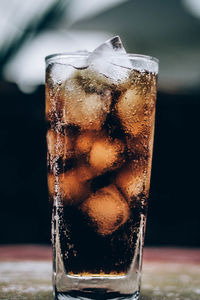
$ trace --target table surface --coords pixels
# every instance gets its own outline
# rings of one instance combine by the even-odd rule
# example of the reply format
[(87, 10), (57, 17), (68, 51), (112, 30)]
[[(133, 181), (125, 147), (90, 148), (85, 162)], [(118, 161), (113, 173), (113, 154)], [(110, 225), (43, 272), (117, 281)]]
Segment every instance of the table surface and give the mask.
[[(164, 248), (145, 248), (144, 253), (143, 269), (141, 295), (141, 300), (166, 300), (170, 299), (177, 300), (196, 300), (200, 299), (200, 249)], [(51, 269), (51, 248), (47, 246), (25, 245), (18, 246), (0, 246), (0, 299), (8, 300), (12, 299), (29, 300), (52, 300)]]

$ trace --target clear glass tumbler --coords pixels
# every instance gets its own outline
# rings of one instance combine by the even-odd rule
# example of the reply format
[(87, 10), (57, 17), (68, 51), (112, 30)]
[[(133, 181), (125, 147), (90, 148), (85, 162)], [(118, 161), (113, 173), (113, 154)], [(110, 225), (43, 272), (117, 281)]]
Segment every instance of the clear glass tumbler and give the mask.
[(46, 99), (48, 182), (49, 196), (52, 206), (53, 279), (54, 293), (55, 299), (138, 299), (140, 287), (142, 258), (149, 190), (153, 144), (158, 65), (157, 59), (147, 56), (130, 54), (126, 55), (119, 55), (118, 59), (123, 66), (123, 61), (128, 57), (131, 62), (132, 68), (127, 69), (127, 76), (121, 80), (115, 80), (84, 65), (89, 53), (82, 53), (53, 54), (46, 58)]

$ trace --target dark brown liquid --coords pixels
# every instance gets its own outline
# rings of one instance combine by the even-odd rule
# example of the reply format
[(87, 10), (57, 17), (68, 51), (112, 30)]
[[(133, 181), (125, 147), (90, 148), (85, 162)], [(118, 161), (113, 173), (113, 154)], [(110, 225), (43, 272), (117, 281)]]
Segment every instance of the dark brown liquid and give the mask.
[[(66, 272), (70, 275), (88, 276), (125, 275), (130, 267), (133, 258), (140, 226), (141, 215), (146, 215), (150, 176), (153, 137), (155, 105), (156, 80), (153, 74), (133, 71), (126, 83), (122, 85), (106, 84), (91, 81), (83, 80), (81, 70), (72, 81), (64, 82), (56, 86), (52, 85), (51, 74), (51, 67), (47, 72), (47, 102), (46, 109), (48, 125), (47, 139), (48, 145), (48, 179), (50, 200), (56, 205), (55, 210), (59, 218), (58, 225), (61, 254)], [(72, 91), (70, 85), (74, 86)], [(94, 103), (94, 108), (90, 110)]]

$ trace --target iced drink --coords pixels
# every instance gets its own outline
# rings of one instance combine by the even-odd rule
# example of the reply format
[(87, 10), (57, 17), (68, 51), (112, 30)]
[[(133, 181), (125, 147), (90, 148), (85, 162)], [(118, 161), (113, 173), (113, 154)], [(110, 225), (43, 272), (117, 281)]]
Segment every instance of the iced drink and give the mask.
[(54, 55), (47, 57), (46, 82), (46, 105), (48, 164), (48, 178), (49, 198), (52, 204), (53, 213), (52, 220), (53, 265), (53, 280), (56, 299), (109, 299), (138, 299), (141, 273), (142, 253), (149, 192), (155, 116), (156, 86), (158, 67), (157, 61), (150, 57), (126, 54), (119, 38), (115, 37), (99, 47), (92, 53), (85, 52), (81, 53)]

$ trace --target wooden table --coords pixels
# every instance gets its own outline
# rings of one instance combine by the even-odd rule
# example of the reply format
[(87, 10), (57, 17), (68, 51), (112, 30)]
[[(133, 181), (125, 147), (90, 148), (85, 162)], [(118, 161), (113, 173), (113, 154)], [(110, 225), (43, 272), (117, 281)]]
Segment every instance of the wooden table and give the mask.
[[(200, 249), (157, 248), (145, 248), (144, 254), (143, 271), (141, 295), (141, 300), (163, 300), (167, 299), (180, 300), (196, 300), (200, 299)], [(51, 248), (47, 246), (23, 245), (19, 246), (0, 246), (0, 299), (8, 300), (12, 299), (29, 300), (52, 300), (51, 271)]]

